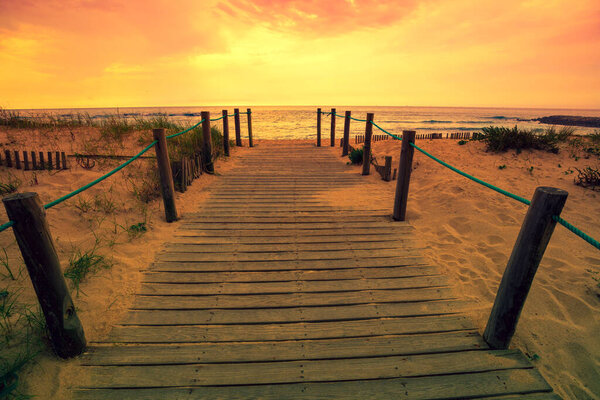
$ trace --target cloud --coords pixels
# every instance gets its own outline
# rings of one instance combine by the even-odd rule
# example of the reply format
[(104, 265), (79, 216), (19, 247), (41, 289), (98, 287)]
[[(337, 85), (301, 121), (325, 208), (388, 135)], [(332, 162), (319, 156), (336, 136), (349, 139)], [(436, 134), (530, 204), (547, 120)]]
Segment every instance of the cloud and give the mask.
[(258, 23), (265, 25), (272, 29), (286, 32), (299, 33), (309, 36), (336, 35), (367, 28), (385, 27), (405, 18), (417, 8), (421, 2), (417, 0), (330, 0), (326, 1), (316, 0), (224, 0), (219, 3), (218, 8), (225, 13), (249, 24)]

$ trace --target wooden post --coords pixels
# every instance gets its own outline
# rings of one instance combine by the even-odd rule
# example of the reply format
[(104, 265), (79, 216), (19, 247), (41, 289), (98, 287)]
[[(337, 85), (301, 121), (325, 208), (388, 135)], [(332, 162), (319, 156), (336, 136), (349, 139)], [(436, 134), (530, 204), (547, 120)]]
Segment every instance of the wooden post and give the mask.
[(28, 153), (27, 151), (23, 151), (23, 158), (24, 170), (26, 171), (30, 170), (29, 162), (28, 157)]
[(392, 169), (392, 157), (390, 156), (385, 156), (385, 162), (384, 177), (384, 181), (388, 182), (391, 181)]
[(5, 155), (5, 161), (6, 167), (12, 168), (12, 164), (11, 155), (9, 150), (6, 150), (4, 151)]
[(409, 144), (414, 143), (416, 132), (414, 131), (403, 131), (401, 153), (398, 171), (397, 182), (394, 205), (393, 216), (394, 220), (401, 221), (405, 221), (408, 194), (414, 148)]
[(15, 161), (15, 168), (17, 169), (21, 169), (21, 165), (20, 156), (18, 151), (14, 151)]
[(371, 149), (372, 128), (373, 128), (372, 122), (374, 115), (373, 113), (368, 113), (366, 118), (365, 137), (363, 149), (363, 162), (362, 175), (369, 175), (370, 171)]
[(552, 217), (559, 216), (566, 201), (568, 193), (560, 189), (549, 187), (538, 187), (535, 192), (503, 275), (483, 337), (493, 349), (507, 349), (515, 331), (518, 320), (536, 272), (556, 224)]
[(236, 142), (236, 146), (237, 146), (241, 147), (242, 145), (241, 135), (240, 120), (239, 109), (235, 107), (234, 112), (234, 122), (235, 126)]
[(158, 169), (160, 178), (161, 190), (165, 212), (166, 222), (172, 222), (178, 219), (175, 203), (174, 188), (172, 172), (169, 157), (166, 139), (165, 129), (153, 129), (153, 137), (157, 142), (155, 148)]
[(336, 110), (337, 109), (333, 108), (331, 110), (331, 125), (330, 142), (330, 146), (333, 147), (335, 146), (335, 121), (336, 115), (335, 117)]
[(321, 113), (321, 108), (318, 108), (317, 111), (317, 147), (321, 147), (321, 117), (322, 111)]
[(40, 170), (44, 170), (46, 169), (45, 165), (44, 154), (41, 150), (39, 153), (39, 159), (40, 163), (39, 168)]
[(37, 194), (32, 192), (12, 194), (2, 199), (10, 220), (14, 221), (13, 231), (27, 268), (45, 318), (51, 341), (57, 355), (63, 358), (69, 358), (81, 354), (86, 346), (85, 335), (67, 287), (45, 216), (45, 212)]
[[(206, 172), (210, 173), (214, 173), (214, 167), (212, 159), (212, 143), (210, 123), (210, 112), (204, 110), (201, 114), (203, 121), (202, 125), (203, 143), (203, 163), (205, 167)], [(237, 139), (237, 130), (239, 127), (239, 110), (236, 109), (237, 116), (236, 129), (236, 141)]]
[(66, 156), (65, 152), (61, 152), (62, 165), (62, 169), (65, 170), (68, 168), (67, 163)]
[(223, 143), (224, 155), (229, 157), (230, 153), (229, 135), (228, 118), (228, 114), (227, 110), (222, 110), (223, 120)]
[(247, 110), (247, 123), (248, 127), (249, 143), (249, 147), (253, 147), (252, 129), (251, 110), (249, 107)]
[(60, 170), (61, 169), (60, 164), (60, 154), (57, 150), (55, 153), (55, 164), (56, 170)]
[(48, 160), (48, 169), (51, 170), (52, 170), (53, 166), (52, 159), (52, 152), (50, 151), (47, 152)]
[(37, 162), (36, 159), (36, 155), (34, 151), (31, 151), (31, 155), (32, 167), (33, 170), (37, 170), (38, 168)]
[(351, 115), (351, 111), (346, 111), (345, 114), (343, 143), (342, 157), (347, 156), (349, 151), (349, 138)]

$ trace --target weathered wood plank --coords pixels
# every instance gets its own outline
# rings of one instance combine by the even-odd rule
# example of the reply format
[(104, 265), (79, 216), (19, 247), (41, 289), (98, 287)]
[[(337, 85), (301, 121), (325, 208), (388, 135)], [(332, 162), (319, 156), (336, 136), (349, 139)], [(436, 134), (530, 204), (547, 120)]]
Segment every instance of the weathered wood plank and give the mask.
[[(179, 233), (174, 235), (176, 241), (170, 243), (191, 243), (197, 245), (207, 245), (218, 246), (224, 244), (232, 244), (262, 246), (270, 246), (282, 244), (289, 245), (297, 245), (301, 248), (311, 249), (315, 245), (340, 245), (357, 246), (369, 244), (376, 246), (383, 246), (392, 243), (401, 243), (414, 241), (415, 236), (408, 233), (385, 234), (379, 235), (360, 235), (316, 236), (291, 236), (265, 237), (257, 236), (253, 237), (245, 236), (229, 236), (213, 237), (206, 235), (202, 236), (194, 233), (184, 234)], [(172, 244), (168, 243), (164, 246), (168, 248)]]
[(378, 235), (393, 235), (409, 233), (413, 230), (398, 226), (389, 226), (391, 227), (373, 228), (356, 228), (350, 229), (334, 228), (322, 229), (313, 231), (309, 230), (296, 231), (292, 229), (280, 230), (263, 230), (259, 229), (239, 230), (206, 230), (190, 228), (188, 229), (181, 227), (176, 236), (183, 236), (190, 235), (194, 236), (227, 237), (311, 237), (334, 236), (353, 237), (351, 236)]
[(483, 350), (461, 352), (367, 358), (316, 361), (308, 360), (272, 362), (208, 364), (145, 366), (119, 366), (117, 371), (113, 366), (93, 366), (89, 368), (91, 376), (90, 382), (81, 386), (92, 388), (117, 387), (127, 388), (136, 387), (206, 386), (227, 385), (277, 384), (284, 383), (342, 381), (347, 380), (382, 379), (423, 376), (434, 374), (447, 374), (481, 372), (530, 367), (530, 363), (520, 352), (511, 350)]
[(383, 267), (324, 270), (300, 270), (278, 271), (243, 272), (162, 272), (146, 271), (142, 279), (143, 282), (168, 283), (189, 283), (250, 282), (273, 282), (323, 280), (361, 279), (365, 277), (372, 279), (435, 275), (440, 273), (440, 268), (429, 266), (406, 266), (402, 267)]
[(417, 247), (416, 242), (413, 238), (406, 237), (394, 240), (378, 242), (351, 242), (341, 241), (330, 243), (313, 243), (308, 243), (304, 244), (300, 243), (288, 243), (274, 244), (270, 241), (263, 241), (263, 243), (243, 244), (235, 244), (231, 242), (236, 238), (232, 238), (229, 243), (221, 243), (217, 244), (211, 243), (200, 243), (196, 240), (180, 241), (173, 243), (167, 243), (164, 247), (169, 252), (221, 253), (225, 252), (236, 253), (254, 253), (277, 252), (305, 252), (344, 251), (351, 252), (355, 250), (369, 250), (376, 251), (378, 255), (380, 250), (403, 250)]
[(232, 342), (162, 345), (92, 346), (82, 358), (82, 365), (129, 365), (246, 362), (297, 360), (308, 359), (314, 360), (323, 359), (386, 356), (488, 349), (487, 345), (476, 331), (461, 331), (426, 334), (397, 336), (393, 335), (373, 337), (269, 342)]
[(335, 338), (409, 334), (472, 330), (476, 328), (466, 316), (444, 315), (432, 316), (325, 322), (309, 322), (277, 324), (216, 325), (176, 326), (116, 326), (107, 339), (98, 341), (108, 343), (114, 342), (129, 343), (191, 343), (245, 341), (272, 341)]
[(266, 282), (250, 283), (146, 283), (139, 289), (138, 294), (143, 295), (222, 295), (263, 293), (300, 293), (323, 292), (333, 292), (367, 290), (402, 289), (437, 287), (447, 286), (447, 280), (445, 276), (438, 275), (434, 276), (379, 279), (371, 279), (312, 281)]
[(357, 229), (386, 228), (395, 227), (393, 223), (389, 222), (351, 222), (339, 221), (341, 222), (317, 223), (306, 223), (302, 222), (286, 223), (249, 223), (239, 222), (217, 223), (202, 223), (186, 222), (181, 225), (179, 229), (210, 230), (284, 230), (288, 229), (296, 231), (307, 230), (311, 231), (329, 229)]
[(133, 309), (172, 309), (237, 308), (252, 308), (271, 307), (275, 304), (280, 307), (341, 305), (348, 304), (363, 304), (375, 302), (381, 303), (425, 301), (430, 301), (442, 299), (453, 299), (453, 293), (447, 288), (443, 287), (435, 288), (429, 288), (386, 290), (365, 290), (338, 292), (298, 293), (272, 294), (274, 293), (236, 295), (176, 296), (178, 295), (162, 296), (158, 295), (154, 296), (143, 295), (137, 296)]
[(417, 257), (407, 256), (405, 257), (396, 257), (361, 259), (309, 260), (275, 261), (233, 262), (229, 261), (213, 262), (172, 262), (166, 261), (153, 263), (150, 268), (151, 271), (176, 271), (180, 272), (189, 271), (201, 272), (234, 271), (242, 271), (307, 270), (341, 269), (358, 268), (387, 267), (415, 266), (425, 264), (423, 257)]
[(453, 314), (464, 309), (465, 302), (458, 300), (441, 300), (437, 301), (402, 303), (380, 303), (356, 305), (348, 305), (329, 307), (308, 307), (248, 309), (190, 310), (134, 310), (129, 312), (122, 325), (196, 325), (219, 324), (272, 323), (301, 322), (313, 322), (400, 317)]

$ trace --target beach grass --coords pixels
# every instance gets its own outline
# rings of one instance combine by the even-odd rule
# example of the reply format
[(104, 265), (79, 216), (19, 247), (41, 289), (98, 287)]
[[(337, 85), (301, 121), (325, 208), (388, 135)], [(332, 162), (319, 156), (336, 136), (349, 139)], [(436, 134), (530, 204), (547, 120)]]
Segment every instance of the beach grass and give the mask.
[(525, 149), (537, 149), (557, 153), (559, 150), (558, 144), (566, 141), (573, 136), (575, 129), (571, 127), (562, 127), (558, 129), (554, 127), (548, 128), (541, 133), (538, 133), (533, 130), (520, 129), (516, 126), (511, 129), (506, 127), (491, 126), (482, 128), (482, 132), (477, 134), (474, 139), (482, 141), (486, 144), (486, 150), (496, 152), (504, 152), (510, 149), (514, 149), (518, 152)]

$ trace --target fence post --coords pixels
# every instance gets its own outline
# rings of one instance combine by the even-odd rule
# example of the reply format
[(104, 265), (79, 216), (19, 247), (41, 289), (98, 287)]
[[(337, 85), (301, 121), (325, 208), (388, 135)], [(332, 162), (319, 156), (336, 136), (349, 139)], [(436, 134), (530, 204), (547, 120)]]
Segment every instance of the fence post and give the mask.
[(371, 148), (372, 128), (373, 127), (372, 122), (374, 115), (373, 113), (368, 113), (366, 118), (365, 137), (363, 148), (363, 162), (362, 175), (369, 175), (370, 171), (371, 152)]
[(12, 168), (12, 166), (11, 155), (9, 150), (5, 150), (5, 154), (6, 164), (7, 167)]
[(538, 187), (535, 192), (503, 275), (483, 337), (486, 342), (494, 349), (506, 349), (509, 345), (537, 269), (547, 246), (556, 224), (552, 217), (560, 215), (568, 195), (566, 191), (550, 187)]
[(391, 181), (392, 169), (392, 157), (390, 156), (385, 156), (385, 160), (384, 177), (384, 181), (388, 182)]
[[(201, 112), (201, 116), (203, 120), (202, 124), (203, 144), (203, 162), (207, 173), (214, 173), (214, 167), (212, 159), (212, 143), (210, 123), (210, 112), (206, 111)], [(238, 114), (237, 118), (239, 122), (239, 109), (237, 112)]]
[(321, 113), (321, 108), (318, 108), (317, 111), (317, 147), (321, 147), (321, 117), (322, 111)]
[(345, 114), (343, 143), (342, 157), (348, 155), (349, 147), (349, 138), (351, 115), (351, 111), (346, 111)]
[(330, 142), (330, 146), (333, 147), (335, 146), (335, 121), (336, 115), (335, 117), (336, 110), (337, 109), (333, 108), (331, 110), (331, 123)]
[(14, 221), (13, 231), (45, 318), (51, 341), (56, 354), (62, 358), (69, 358), (81, 354), (86, 346), (85, 335), (67, 287), (45, 216), (45, 212), (37, 194), (30, 192), (9, 195), (2, 199), (10, 220)]
[(18, 151), (14, 151), (15, 164), (15, 168), (17, 169), (21, 169), (21, 166), (20, 155)]
[(249, 147), (253, 147), (252, 128), (252, 124), (251, 115), (252, 113), (250, 108), (248, 108), (247, 111), (247, 123), (248, 127), (249, 143)]
[(235, 126), (236, 142), (236, 146), (240, 147), (242, 146), (241, 133), (240, 124), (240, 120), (239, 109), (235, 107), (234, 112), (234, 122)]
[(23, 151), (23, 158), (24, 170), (26, 171), (30, 170), (28, 155), (28, 153), (27, 151)]
[(157, 142), (154, 147), (155, 149), (161, 185), (161, 190), (165, 212), (166, 222), (172, 222), (178, 219), (175, 202), (173, 178), (165, 133), (165, 129), (159, 128), (161, 129), (153, 129), (153, 137)]
[(393, 215), (394, 220), (401, 221), (405, 221), (408, 194), (414, 149), (411, 145), (415, 140), (416, 131), (403, 131), (401, 153), (398, 171), (395, 197)]
[(229, 134), (228, 119), (228, 114), (227, 110), (222, 110), (223, 120), (223, 147), (225, 156), (229, 156), (230, 154)]

